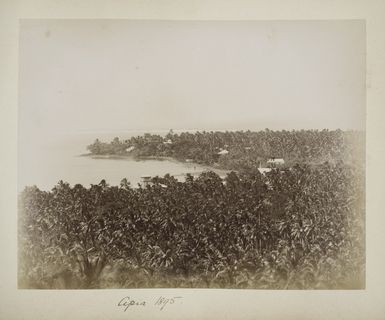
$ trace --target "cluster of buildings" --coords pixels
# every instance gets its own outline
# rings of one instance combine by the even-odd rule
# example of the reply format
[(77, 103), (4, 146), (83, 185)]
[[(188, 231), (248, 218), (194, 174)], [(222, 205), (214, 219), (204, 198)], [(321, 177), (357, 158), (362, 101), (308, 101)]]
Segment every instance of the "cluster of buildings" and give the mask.
[[(271, 157), (266, 161), (266, 166), (262, 168), (261, 162), (258, 169), (258, 170), (261, 174), (265, 174), (270, 171), (274, 168), (278, 168), (285, 164), (285, 162), (283, 158)], [(218, 158), (222, 156), (226, 156), (230, 153), (226, 144), (223, 148), (218, 148), (216, 154)], [(150, 176), (144, 176), (143, 175), (142, 180), (145, 185), (150, 183), (152, 177)], [(168, 139), (162, 142), (164, 143), (162, 144), (169, 145), (173, 144), (173, 142), (171, 139)], [(130, 147), (125, 151), (130, 152), (134, 149), (134, 147)], [(185, 160), (188, 164), (189, 163), (193, 162), (193, 159), (187, 159)], [(245, 147), (245, 150), (248, 151), (252, 149), (251, 147)]]

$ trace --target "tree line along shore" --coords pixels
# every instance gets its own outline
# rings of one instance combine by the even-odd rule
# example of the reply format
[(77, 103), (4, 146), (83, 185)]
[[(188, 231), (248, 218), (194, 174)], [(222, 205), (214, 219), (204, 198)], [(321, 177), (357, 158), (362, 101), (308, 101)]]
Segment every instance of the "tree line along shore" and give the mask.
[(218, 131), (205, 131), (193, 133), (187, 132), (176, 134), (172, 130), (164, 136), (148, 133), (126, 139), (115, 138), (109, 143), (103, 142), (98, 139), (87, 148), (92, 155), (128, 155), (136, 157), (162, 157), (194, 162), (211, 166), (217, 166), (224, 169), (248, 171), (260, 166), (265, 166), (268, 158), (284, 158), (286, 166), (291, 166), (297, 163), (308, 164), (320, 164), (327, 161), (332, 162), (342, 161), (348, 164), (359, 164), (364, 162), (364, 146), (365, 136), (363, 131), (322, 130), (313, 130), (273, 131), (267, 129), (263, 131), (228, 131), (224, 132)]

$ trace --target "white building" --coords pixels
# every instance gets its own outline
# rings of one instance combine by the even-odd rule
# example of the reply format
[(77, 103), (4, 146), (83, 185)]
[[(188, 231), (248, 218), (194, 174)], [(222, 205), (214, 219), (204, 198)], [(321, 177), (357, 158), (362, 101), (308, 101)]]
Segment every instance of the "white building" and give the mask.
[(172, 144), (172, 140), (170, 139), (167, 140), (162, 143), (167, 144)]
[(269, 168), (258, 168), (258, 171), (262, 174), (264, 174), (271, 171), (273, 169)]
[(217, 155), (225, 155), (229, 153), (229, 151), (225, 149), (223, 149), (217, 153), (219, 154)]
[(285, 162), (283, 158), (273, 158), (275, 157), (271, 158), (267, 160), (267, 164), (272, 165), (283, 165)]

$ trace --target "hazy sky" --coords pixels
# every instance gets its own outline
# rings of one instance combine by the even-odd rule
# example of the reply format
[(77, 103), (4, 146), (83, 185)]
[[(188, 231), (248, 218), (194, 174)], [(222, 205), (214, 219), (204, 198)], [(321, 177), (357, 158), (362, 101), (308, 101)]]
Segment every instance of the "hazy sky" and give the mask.
[(19, 115), (21, 137), (30, 137), (42, 134), (138, 130), (183, 129), (285, 129), (318, 128), (365, 129), (365, 30), (363, 21), (241, 22), (86, 20), (22, 20), (20, 32)]

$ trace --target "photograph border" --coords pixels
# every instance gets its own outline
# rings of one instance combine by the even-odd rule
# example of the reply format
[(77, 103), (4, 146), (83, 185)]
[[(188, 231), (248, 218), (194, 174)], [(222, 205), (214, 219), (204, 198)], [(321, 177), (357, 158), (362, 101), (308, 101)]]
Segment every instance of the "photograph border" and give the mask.
[[(0, 30), (0, 67), (2, 71), (0, 75), (0, 137), (3, 150), (0, 166), (0, 212), (2, 219), (0, 226), (0, 242), (2, 246), (2, 267), (0, 273), (0, 318), (9, 319), (130, 319), (211, 319), (215, 318), (270, 319), (383, 319), (385, 308), (383, 301), (385, 291), (383, 246), (385, 242), (385, 234), (382, 228), (385, 224), (382, 199), (385, 181), (383, 164), (384, 148), (384, 127), (382, 123), (384, 116), (384, 91), (385, 41), (383, 37), (385, 5), (383, 1), (357, 1), (341, 0), (333, 2), (311, 1), (214, 1), (131, 1), (126, 3), (101, 0), (94, 1), (90, 0), (69, 2), (42, 0), (34, 1), (1, 1), (0, 6), (0, 19), (2, 26)], [(366, 290), (345, 290), (299, 291), (204, 289), (131, 289), (107, 290), (17, 290), (17, 139), (18, 33), (19, 19), (51, 19), (92, 19), (201, 20), (316, 20), (343, 19), (366, 20), (367, 40), (367, 103), (366, 144), (367, 148), (366, 193)], [(146, 307), (139, 306), (125, 310), (117, 305), (126, 296), (136, 300), (148, 302)], [(154, 304), (161, 297), (168, 299), (179, 296), (184, 298), (162, 310)]]

